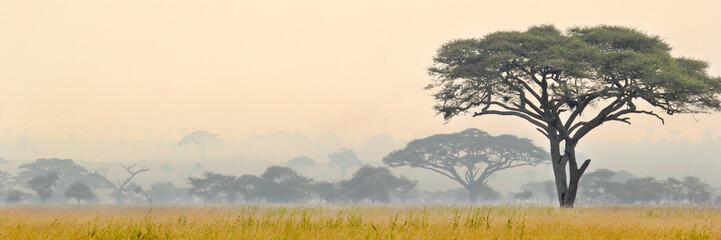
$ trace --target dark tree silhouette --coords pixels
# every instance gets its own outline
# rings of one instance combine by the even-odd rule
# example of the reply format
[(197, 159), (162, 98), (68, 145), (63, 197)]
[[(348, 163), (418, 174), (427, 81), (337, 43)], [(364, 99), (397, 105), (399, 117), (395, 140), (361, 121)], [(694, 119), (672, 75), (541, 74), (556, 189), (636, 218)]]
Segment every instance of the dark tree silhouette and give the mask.
[(443, 175), (461, 184), (469, 193), (469, 201), (476, 203), (480, 187), (484, 185), (492, 174), (498, 171), (521, 166), (534, 165), (548, 160), (548, 153), (542, 149), (532, 144), (530, 140), (509, 135), (491, 136), (485, 132), (477, 129), (471, 128), (458, 133), (434, 135), (426, 138), (411, 141), (404, 149), (393, 151), (383, 159), (384, 163), (392, 167), (407, 166), (426, 169)]
[(314, 194), (320, 199), (325, 201), (325, 203), (332, 203), (340, 199), (341, 192), (336, 184), (324, 181), (319, 181), (321, 182), (316, 182), (311, 185), (311, 189)]
[(611, 182), (615, 174), (616, 173), (612, 171), (607, 169), (598, 169), (594, 171), (586, 174), (586, 176), (581, 180), (579, 184), (582, 188), (582, 193), (585, 197), (589, 203), (597, 203), (603, 201), (604, 194), (605, 190), (608, 186), (608, 183)]
[(236, 181), (237, 188), (239, 193), (243, 194), (243, 197), (246, 203), (248, 203), (254, 200), (259, 200), (260, 198), (258, 191), (258, 185), (260, 185), (263, 180), (259, 177), (254, 175), (246, 174), (237, 178)]
[(188, 144), (192, 144), (197, 145), (199, 149), (201, 154), (201, 160), (205, 160), (206, 150), (207, 146), (214, 145), (218, 145), (224, 142), (218, 138), (218, 134), (209, 133), (206, 131), (194, 131), (183, 138), (178, 144), (178, 146), (182, 146)]
[(393, 186), (394, 187), (390, 190), (401, 200), (401, 202), (405, 203), (408, 196), (412, 191), (416, 189), (418, 182), (418, 181), (411, 180), (404, 176), (400, 176), (400, 177), (395, 179), (391, 186)]
[(81, 200), (89, 201), (96, 197), (92, 190), (89, 186), (81, 182), (75, 182), (74, 184), (70, 185), (70, 186), (64, 193), (65, 198), (71, 199), (75, 199), (76, 200), (78, 204), (82, 201)]
[(603, 26), (572, 28), (564, 34), (553, 26), (534, 26), (524, 32), (510, 31), (501, 31), (489, 34), (482, 38), (462, 39), (450, 41), (441, 47), (434, 58), (434, 65), (427, 70), (435, 78), (426, 88), (433, 91), (436, 102), (434, 109), (447, 120), (462, 114), (470, 114), (474, 117), (490, 115), (511, 116), (522, 119), (534, 126), (549, 140), (552, 161), (559, 203), (561, 207), (573, 207), (575, 201), (579, 180), (590, 163), (590, 159), (578, 164), (576, 157), (576, 147), (581, 139), (593, 130), (607, 122), (630, 123), (630, 116), (636, 114), (650, 115), (663, 120), (661, 116), (645, 108), (649, 105), (662, 110), (668, 114), (683, 113), (699, 113), (721, 110), (721, 78), (708, 76), (707, 71), (708, 63), (698, 60), (670, 56), (671, 47), (658, 36), (650, 36), (638, 30), (624, 27)]
[(708, 190), (709, 186), (708, 184), (702, 181), (698, 177), (688, 176), (683, 179), (682, 187), (683, 185), (683, 195), (685, 196), (689, 203), (701, 205), (701, 204), (705, 204), (711, 201), (711, 192)]
[(365, 199), (369, 199), (373, 202), (390, 202), (389, 193), (397, 188), (403, 188), (409, 186), (398, 186), (401, 185), (413, 185), (409, 189), (403, 190), (408, 192), (414, 188), (416, 183), (405, 178), (401, 179), (392, 175), (389, 169), (385, 167), (380, 167), (362, 166), (359, 170), (354, 173), (352, 178), (346, 181), (339, 182), (341, 186), (349, 198), (354, 202), (361, 201)]
[(54, 172), (51, 172), (44, 175), (34, 177), (29, 180), (27, 184), (29, 188), (36, 192), (36, 193), (40, 198), (42, 203), (46, 203), (47, 199), (49, 199), (52, 195), (54, 190), (53, 190), (58, 181), (58, 174)]
[(132, 170), (135, 168), (135, 164), (129, 166), (121, 165), (121, 166), (129, 175), (126, 179), (122, 181), (119, 178), (116, 183), (114, 183), (108, 179), (104, 173), (100, 173), (96, 171), (89, 174), (95, 177), (105, 184), (113, 189), (112, 195), (115, 199), (116, 203), (122, 203), (123, 199), (126, 195), (131, 193), (134, 189), (129, 187), (129, 185), (134, 177), (139, 174), (150, 170), (144, 167), (137, 170)]
[(679, 204), (683, 199), (683, 182), (673, 177), (670, 177), (665, 180), (662, 183), (664, 187), (664, 200), (666, 204), (674, 203), (675, 204)]
[(86, 168), (78, 165), (71, 159), (63, 159), (52, 158), (48, 159), (38, 159), (30, 163), (23, 164), (18, 167), (21, 171), (14, 180), (19, 183), (24, 183), (37, 176), (41, 176), (54, 171), (58, 178), (58, 182), (54, 185), (59, 189), (65, 189), (76, 181), (82, 181), (87, 184), (92, 185), (95, 183), (86, 179), (88, 171)]
[(341, 171), (341, 180), (345, 179), (347, 169), (354, 166), (358, 166), (362, 164), (361, 160), (359, 159), (354, 151), (350, 149), (343, 148), (338, 151), (328, 154), (329, 163), (339, 167)]
[(303, 176), (299, 175), (296, 171), (291, 168), (279, 166), (271, 166), (260, 176), (261, 180), (258, 190), (259, 195), (264, 198), (269, 202), (283, 202), (298, 201), (306, 199), (309, 194), (308, 190), (312, 180)]
[(226, 196), (231, 202), (235, 200), (235, 195), (236, 191), (234, 191), (235, 176), (221, 174), (210, 172), (204, 172), (202, 177), (197, 178), (191, 177), (187, 178), (191, 186), (189, 194), (198, 196), (204, 199), (205, 203), (214, 203), (220, 194), (225, 194)]
[(533, 192), (529, 190), (524, 190), (520, 192), (518, 192), (513, 194), (513, 197), (517, 200), (522, 201), (520, 202), (525, 202), (533, 198)]

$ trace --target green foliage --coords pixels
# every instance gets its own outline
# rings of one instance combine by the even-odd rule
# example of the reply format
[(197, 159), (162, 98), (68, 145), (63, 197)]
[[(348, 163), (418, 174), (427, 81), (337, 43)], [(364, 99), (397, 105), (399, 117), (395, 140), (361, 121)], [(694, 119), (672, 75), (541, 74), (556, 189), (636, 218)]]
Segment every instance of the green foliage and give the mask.
[[(427, 87), (437, 91), (434, 95), (438, 103), (435, 109), (449, 119), (474, 107), (492, 105), (497, 101), (522, 105), (525, 97), (531, 99), (527, 86), (541, 95), (544, 87), (547, 91), (549, 102), (540, 104), (563, 104), (573, 100), (567, 108), (574, 108), (574, 104), (580, 104), (584, 107), (605, 99), (626, 96), (629, 104), (634, 100), (643, 100), (672, 114), (678, 112), (702, 112), (720, 109), (721, 78), (706, 75), (707, 63), (699, 60), (672, 57), (669, 52), (671, 48), (657, 36), (650, 36), (635, 29), (613, 26), (600, 26), (569, 29), (566, 35), (554, 27), (546, 25), (531, 27), (526, 32), (508, 31), (495, 32), (480, 38), (454, 40), (442, 46), (434, 59), (435, 65), (429, 68), (429, 73), (437, 79)], [(548, 85), (543, 87), (544, 79)]]

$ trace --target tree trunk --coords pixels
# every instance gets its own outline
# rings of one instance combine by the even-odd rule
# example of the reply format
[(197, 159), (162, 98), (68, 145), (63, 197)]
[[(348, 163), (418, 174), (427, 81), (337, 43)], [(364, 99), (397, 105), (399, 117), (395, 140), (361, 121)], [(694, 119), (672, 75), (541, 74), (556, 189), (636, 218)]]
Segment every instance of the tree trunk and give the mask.
[(478, 197), (478, 191), (472, 187), (471, 187), (467, 189), (469, 194), (469, 202), (474, 204), (477, 203)]
[[(575, 154), (575, 143), (565, 141), (565, 148), (562, 153), (560, 149), (561, 140), (556, 136), (550, 134), (549, 138), (551, 145), (551, 157), (560, 207), (567, 208), (573, 208), (576, 198), (578, 185), (581, 177), (590, 163), (590, 159), (586, 160), (580, 167), (578, 167)], [(568, 165), (568, 179), (566, 170)]]

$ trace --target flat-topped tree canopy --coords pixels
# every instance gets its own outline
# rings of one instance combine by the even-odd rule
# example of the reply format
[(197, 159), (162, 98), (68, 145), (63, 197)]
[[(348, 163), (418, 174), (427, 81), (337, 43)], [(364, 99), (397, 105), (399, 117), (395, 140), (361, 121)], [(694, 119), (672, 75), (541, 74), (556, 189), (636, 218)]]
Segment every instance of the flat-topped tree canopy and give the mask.
[(470, 202), (476, 202), (478, 192), (494, 172), (510, 168), (529, 165), (534, 166), (540, 163), (548, 162), (548, 152), (536, 146), (528, 139), (508, 135), (492, 136), (482, 130), (471, 128), (461, 132), (449, 134), (438, 134), (409, 142), (405, 148), (393, 151), (383, 159), (384, 163), (392, 167), (407, 166), (427, 169), (448, 177), (464, 186), (469, 192)]
[[(427, 70), (434, 79), (426, 88), (433, 91), (436, 102), (434, 109), (447, 120), (459, 115), (468, 113), (475, 117), (486, 115), (499, 115), (520, 117), (534, 125), (550, 140), (552, 160), (557, 181), (560, 202), (562, 206), (572, 207), (577, 181), (591, 161), (585, 161), (579, 168), (575, 158), (575, 147), (580, 139), (604, 122), (615, 121), (630, 123), (629, 114), (643, 114), (655, 116), (663, 121), (662, 117), (649, 109), (640, 109), (637, 104), (641, 101), (664, 111), (669, 115), (677, 113), (702, 113), (721, 110), (721, 78), (709, 76), (706, 71), (709, 65), (703, 61), (669, 55), (672, 48), (657, 36), (652, 36), (632, 28), (613, 26), (578, 27), (570, 29), (564, 33), (550, 25), (530, 27), (526, 32), (512, 31), (498, 31), (479, 38), (453, 40), (441, 47), (434, 58), (434, 65)], [(571, 183), (566, 182), (566, 163), (570, 164)]]

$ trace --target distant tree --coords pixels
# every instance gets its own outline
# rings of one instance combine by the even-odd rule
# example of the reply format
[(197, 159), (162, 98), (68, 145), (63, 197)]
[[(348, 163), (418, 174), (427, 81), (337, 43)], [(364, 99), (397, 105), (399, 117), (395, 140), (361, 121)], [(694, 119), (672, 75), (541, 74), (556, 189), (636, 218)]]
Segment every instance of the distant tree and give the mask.
[(682, 182), (684, 196), (685, 196), (689, 203), (700, 205), (708, 203), (711, 199), (711, 192), (708, 190), (709, 186), (708, 184), (702, 181), (698, 177), (688, 176), (683, 179), (683, 184)]
[(201, 156), (201, 160), (204, 160), (207, 146), (216, 145), (223, 143), (224, 142), (217, 137), (220, 135), (216, 134), (210, 133), (206, 131), (194, 131), (183, 138), (178, 144), (178, 146), (182, 146), (188, 144), (193, 144), (197, 146), (200, 150)]
[(404, 176), (400, 176), (399, 178), (396, 178), (394, 183), (392, 184), (393, 188), (391, 189), (394, 194), (401, 200), (401, 202), (405, 203), (408, 196), (413, 190), (415, 190), (418, 183), (418, 181), (408, 179), (408, 178)]
[(333, 166), (334, 165), (339, 167), (341, 171), (341, 179), (344, 180), (346, 175), (346, 170), (351, 167), (358, 166), (362, 164), (361, 160), (359, 159), (354, 151), (350, 149), (343, 148), (338, 151), (328, 154), (329, 163)]
[(384, 158), (383, 162), (392, 167), (407, 166), (426, 169), (447, 177), (459, 183), (469, 191), (469, 202), (477, 202), (479, 191), (493, 173), (506, 169), (522, 166), (533, 166), (547, 161), (548, 153), (533, 144), (530, 140), (508, 135), (494, 137), (483, 131), (472, 128), (458, 133), (434, 135), (423, 139), (412, 140), (404, 149), (394, 151)]
[(605, 192), (604, 190), (612, 180), (615, 174), (612, 170), (604, 169), (598, 169), (593, 172), (587, 173), (584, 178), (580, 181), (579, 186), (581, 186), (582, 191), (580, 196), (588, 200), (589, 203), (598, 203), (604, 200), (603, 198)]
[(269, 202), (288, 202), (305, 200), (308, 197), (310, 189), (310, 185), (312, 180), (303, 176), (299, 175), (296, 171), (291, 168), (279, 166), (270, 166), (261, 176), (261, 181), (258, 187), (259, 195)]
[(523, 202), (527, 201), (533, 198), (533, 192), (528, 190), (523, 190), (523, 191), (512, 194), (515, 199), (520, 201)]
[(10, 204), (19, 203), (25, 193), (23, 191), (17, 190), (10, 190), (7, 195), (6, 202)]
[(96, 197), (92, 190), (89, 186), (81, 182), (75, 182), (74, 184), (70, 185), (70, 186), (64, 193), (65, 198), (70, 199), (75, 199), (79, 205), (81, 200), (89, 201)]
[(147, 168), (143, 167), (137, 170), (132, 170), (135, 168), (135, 164), (127, 166), (123, 165), (120, 166), (130, 175), (122, 181), (119, 179), (114, 183), (108, 179), (105, 174), (97, 171), (91, 172), (90, 175), (100, 182), (113, 189), (112, 197), (115, 197), (115, 203), (122, 203), (125, 196), (133, 192), (129, 192), (135, 189), (128, 187), (134, 177), (139, 174), (150, 170)]
[(242, 194), (244, 199), (246, 203), (256, 200), (260, 199), (258, 187), (262, 183), (262, 179), (260, 177), (253, 175), (247, 174), (241, 176), (236, 179), (236, 183), (238, 190), (238, 192)]
[(10, 162), (4, 158), (2, 157), (0, 157), (0, 165), (3, 165), (10, 164)]
[(324, 181), (320, 181), (312, 184), (311, 187), (312, 192), (320, 199), (328, 203), (332, 203), (339, 200), (341, 194), (336, 184)]
[[(392, 175), (389, 169), (385, 167), (379, 167), (363, 166), (354, 173), (352, 178), (346, 181), (339, 182), (341, 186), (349, 198), (354, 202), (358, 202), (367, 199), (373, 202), (390, 202), (389, 193), (397, 188), (399, 189), (412, 186), (411, 188), (402, 191), (408, 192), (414, 188), (416, 183), (405, 178), (401, 179)], [(402, 184), (409, 186), (397, 187)]]
[(47, 199), (48, 199), (52, 196), (54, 188), (58, 181), (58, 174), (54, 172), (51, 172), (44, 175), (34, 177), (29, 180), (27, 184), (29, 188), (36, 192), (36, 193), (40, 198), (42, 203), (46, 203)]
[(664, 188), (663, 197), (664, 195), (664, 200), (666, 204), (675, 203), (673, 204), (678, 204), (683, 201), (684, 198), (683, 187), (684, 189), (683, 182), (673, 177), (670, 177), (662, 182)]
[(38, 159), (30, 163), (23, 164), (18, 167), (21, 170), (15, 179), (16, 183), (25, 183), (35, 176), (43, 176), (50, 172), (54, 172), (58, 179), (55, 185), (58, 189), (64, 190), (65, 189), (75, 182), (80, 181), (92, 186), (99, 185), (87, 178), (88, 170), (82, 166), (78, 165), (71, 159), (63, 159), (52, 158), (48, 159)]
[(663, 189), (663, 185), (659, 181), (652, 177), (647, 177), (643, 178), (638, 178), (632, 179), (626, 182), (627, 199), (625, 199), (627, 203), (632, 203), (640, 202), (643, 204), (648, 204), (652, 202), (659, 202), (662, 198)]
[(637, 29), (615, 26), (576, 27), (563, 32), (550, 25), (530, 27), (527, 31), (501, 31), (488, 34), (481, 38), (457, 39), (442, 45), (433, 59), (434, 65), (427, 70), (433, 79), (426, 89), (433, 90), (436, 103), (434, 110), (448, 120), (459, 115), (469, 114), (475, 117), (490, 115), (511, 116), (528, 122), (548, 139), (560, 207), (573, 207), (580, 178), (590, 164), (590, 160), (577, 159), (576, 148), (580, 140), (603, 124), (609, 122), (630, 123), (630, 116), (640, 114), (663, 118), (651, 111), (650, 106), (659, 109), (670, 115), (677, 113), (701, 113), (721, 110), (721, 78), (707, 75), (708, 63), (694, 59), (670, 56), (671, 47), (658, 36), (651, 36)]
[(302, 173), (304, 168), (310, 166), (315, 166), (316, 164), (315, 160), (312, 159), (305, 156), (301, 156), (288, 160), (287, 162), (284, 166), (289, 167), (296, 169), (300, 172)]
[(169, 182), (158, 182), (151, 184), (150, 189), (145, 194), (150, 196), (149, 203), (178, 203), (187, 199), (189, 195), (187, 189), (176, 187), (173, 183)]
[(191, 186), (189, 194), (197, 196), (203, 198), (206, 203), (210, 203), (215, 202), (219, 195), (223, 193), (228, 194), (230, 186), (231, 186), (235, 179), (235, 177), (230, 175), (226, 175), (210, 172), (204, 172), (202, 176), (197, 178), (192, 177), (188, 177), (188, 180)]

